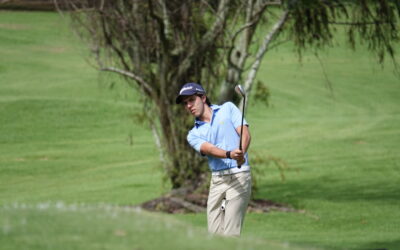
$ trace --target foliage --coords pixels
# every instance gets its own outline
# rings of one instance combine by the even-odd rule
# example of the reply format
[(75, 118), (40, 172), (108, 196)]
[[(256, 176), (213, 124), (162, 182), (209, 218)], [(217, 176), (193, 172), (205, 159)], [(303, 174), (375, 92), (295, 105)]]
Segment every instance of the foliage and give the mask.
[(256, 86), (256, 87), (254, 90), (254, 95), (251, 97), (254, 98), (254, 101), (263, 103), (264, 105), (268, 107), (270, 103), (271, 92), (270, 90), (262, 81), (258, 80)]
[(364, 43), (377, 55), (380, 63), (384, 61), (385, 55), (389, 55), (394, 60), (394, 44), (399, 43), (399, 21), (400, 1), (396, 0), (392, 1), (370, 1), (366, 0), (350, 1), (335, 0), (331, 1), (288, 1), (289, 8), (293, 9), (293, 18), (290, 35), (300, 51), (308, 47), (322, 47), (326, 45), (330, 45), (335, 35), (335, 30), (337, 26), (345, 26), (346, 28), (348, 42), (354, 49), (359, 42)]

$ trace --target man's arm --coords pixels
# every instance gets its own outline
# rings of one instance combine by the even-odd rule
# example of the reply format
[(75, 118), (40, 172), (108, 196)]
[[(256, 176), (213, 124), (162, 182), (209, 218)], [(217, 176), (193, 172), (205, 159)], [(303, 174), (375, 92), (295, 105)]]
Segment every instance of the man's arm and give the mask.
[[(212, 144), (207, 142), (205, 142), (201, 145), (200, 150), (200, 152), (204, 155), (209, 155), (218, 158), (227, 158), (227, 151), (219, 148)], [(238, 161), (242, 161), (244, 156), (243, 155), (242, 151), (238, 150), (240, 149), (235, 149), (230, 152), (230, 158), (231, 158)]]

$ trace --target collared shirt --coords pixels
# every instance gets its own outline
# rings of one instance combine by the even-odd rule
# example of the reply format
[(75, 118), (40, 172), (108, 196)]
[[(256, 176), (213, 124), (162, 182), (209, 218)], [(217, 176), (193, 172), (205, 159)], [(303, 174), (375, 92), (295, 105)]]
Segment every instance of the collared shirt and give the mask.
[[(239, 109), (231, 102), (227, 102), (222, 105), (211, 105), (212, 113), (211, 122), (204, 122), (197, 119), (195, 121), (195, 125), (189, 132), (187, 138), (188, 142), (194, 149), (200, 153), (201, 145), (206, 142), (210, 143), (219, 148), (224, 150), (231, 151), (239, 148), (240, 138), (236, 130), (241, 124), (242, 115)], [(211, 171), (218, 171), (237, 167), (237, 163), (236, 160), (225, 158), (218, 158), (211, 156), (207, 156), (209, 165)], [(245, 155), (246, 162), (242, 165), (249, 165), (247, 152)], [(244, 119), (244, 125), (248, 125), (246, 121)]]

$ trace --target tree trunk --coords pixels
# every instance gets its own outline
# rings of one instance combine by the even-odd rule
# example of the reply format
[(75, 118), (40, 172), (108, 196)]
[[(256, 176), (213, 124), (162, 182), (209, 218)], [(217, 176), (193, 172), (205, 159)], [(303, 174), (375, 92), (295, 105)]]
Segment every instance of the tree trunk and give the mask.
[(161, 149), (163, 153), (164, 164), (164, 168), (174, 190), (185, 186), (191, 186), (196, 187), (200, 185), (204, 182), (205, 175), (204, 174), (207, 169), (205, 158), (201, 157), (198, 153), (191, 148), (186, 139), (186, 135), (193, 125), (193, 118), (184, 110), (182, 106), (178, 106), (169, 102), (163, 102), (158, 108), (159, 128), (162, 135), (163, 146)]
[(221, 87), (218, 102), (223, 103), (227, 101), (232, 101), (237, 104), (240, 100), (239, 96), (234, 95), (234, 87), (238, 84), (240, 84), (246, 61), (249, 55), (249, 50), (253, 36), (258, 25), (262, 14), (268, 4), (258, 1), (248, 0), (246, 4), (246, 15), (245, 24), (236, 31), (231, 40), (232, 46), (228, 52), (227, 57), (228, 66), (226, 75)]

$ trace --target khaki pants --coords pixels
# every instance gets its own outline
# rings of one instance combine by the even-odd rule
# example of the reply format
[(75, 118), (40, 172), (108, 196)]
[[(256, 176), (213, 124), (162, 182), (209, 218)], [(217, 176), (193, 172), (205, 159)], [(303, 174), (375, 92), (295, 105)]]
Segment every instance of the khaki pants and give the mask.
[[(243, 223), (248, 204), (251, 194), (251, 173), (248, 171), (234, 174), (218, 176), (212, 175), (209, 195), (207, 205), (207, 210), (208, 230), (210, 233), (230, 236), (240, 236)], [(224, 198), (226, 200), (225, 205), (225, 209), (220, 209)]]

